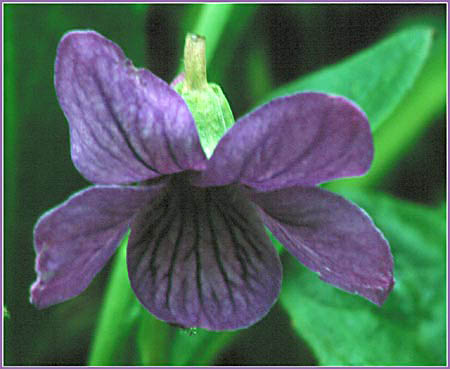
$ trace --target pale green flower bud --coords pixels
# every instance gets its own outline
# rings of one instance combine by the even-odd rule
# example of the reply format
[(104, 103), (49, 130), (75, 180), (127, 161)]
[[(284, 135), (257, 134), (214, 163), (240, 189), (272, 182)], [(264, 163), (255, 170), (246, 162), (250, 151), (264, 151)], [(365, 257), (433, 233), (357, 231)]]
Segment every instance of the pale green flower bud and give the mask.
[(184, 54), (185, 64), (185, 79), (174, 87), (177, 92), (182, 96), (194, 118), (199, 135), (202, 147), (207, 157), (210, 158), (218, 142), (228, 129), (233, 125), (234, 121), (233, 115), (229, 104), (220, 87), (216, 84), (207, 82), (206, 75), (206, 69), (205, 38), (192, 34), (187, 34)]

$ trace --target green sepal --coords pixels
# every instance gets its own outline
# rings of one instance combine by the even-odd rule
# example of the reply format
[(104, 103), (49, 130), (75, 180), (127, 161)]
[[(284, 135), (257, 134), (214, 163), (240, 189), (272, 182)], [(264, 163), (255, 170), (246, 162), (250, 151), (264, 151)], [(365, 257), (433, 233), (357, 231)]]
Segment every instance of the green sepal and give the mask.
[(212, 156), (215, 148), (222, 137), (225, 133), (234, 123), (234, 118), (229, 104), (220, 87), (216, 84), (212, 83), (208, 83), (204, 89), (188, 90), (185, 86), (185, 82), (183, 81), (175, 86), (175, 90), (182, 96), (193, 116), (199, 136), (201, 145), (208, 159)]

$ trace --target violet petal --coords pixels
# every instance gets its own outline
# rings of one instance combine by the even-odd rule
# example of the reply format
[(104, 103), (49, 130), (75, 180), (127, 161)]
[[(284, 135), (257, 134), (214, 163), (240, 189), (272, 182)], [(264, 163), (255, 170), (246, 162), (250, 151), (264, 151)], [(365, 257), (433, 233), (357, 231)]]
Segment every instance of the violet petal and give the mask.
[(276, 99), (250, 113), (237, 121), (224, 136), (219, 143), (205, 170), (194, 183), (201, 186), (216, 186), (239, 182), (263, 191), (285, 188), (296, 185), (315, 185), (335, 178), (362, 175), (369, 169), (373, 154), (373, 147), (370, 129), (366, 116), (357, 106), (345, 98), (318, 93), (300, 93), (295, 95)]
[(376, 304), (381, 305), (387, 297), (393, 286), (393, 261), (388, 243), (366, 213), (358, 207), (339, 196), (318, 188), (295, 187), (278, 191), (253, 194), (252, 199), (262, 208), (261, 215), (264, 222), (278, 240), (302, 263), (309, 268), (319, 273), (321, 279), (345, 290), (365, 297)]
[(228, 189), (202, 189), (191, 187), (184, 183), (174, 183), (171, 191), (153, 203), (138, 216), (132, 225), (128, 248), (127, 262), (131, 285), (142, 304), (159, 319), (185, 327), (199, 327), (211, 330), (230, 330), (247, 327), (263, 317), (267, 313), (279, 294), (281, 281), (281, 267), (278, 255), (267, 236), (263, 225), (253, 205), (238, 192)]
[(31, 302), (40, 308), (61, 302), (78, 295), (84, 290), (113, 254), (128, 229), (131, 218), (137, 210), (150, 201), (160, 191), (161, 185), (153, 187), (138, 187), (96, 186), (85, 189), (71, 196), (66, 202), (44, 214), (38, 221), (34, 231), (35, 247), (37, 255), (36, 266), (38, 277), (31, 289)]
[(55, 65), (55, 86), (59, 102), (67, 118), (70, 127), (72, 160), (79, 171), (89, 180), (95, 183), (110, 184), (130, 183), (189, 169), (203, 169), (206, 158), (202, 150), (193, 118), (182, 98), (166, 83), (147, 70), (135, 68), (116, 44), (93, 31), (74, 31), (65, 35), (59, 44)]

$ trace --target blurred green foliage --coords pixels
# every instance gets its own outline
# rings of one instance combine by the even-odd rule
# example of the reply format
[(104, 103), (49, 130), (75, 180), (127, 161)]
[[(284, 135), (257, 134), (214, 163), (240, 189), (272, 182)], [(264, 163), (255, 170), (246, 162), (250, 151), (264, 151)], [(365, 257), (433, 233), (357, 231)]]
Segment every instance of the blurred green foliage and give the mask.
[(429, 53), (432, 39), (432, 28), (409, 28), (386, 39), (376, 45), (353, 56), (337, 64), (308, 75), (277, 89), (268, 95), (263, 102), (267, 102), (276, 97), (292, 94), (301, 91), (317, 91), (345, 96), (355, 102), (367, 114), (373, 133), (398, 105), (404, 96), (412, 87)]
[(388, 196), (370, 192), (354, 191), (345, 191), (345, 197), (354, 201), (369, 213), (377, 226), (381, 229), (390, 243), (395, 262), (395, 286), (386, 303), (380, 308), (359, 297), (350, 295), (331, 286), (324, 286), (317, 276), (299, 265), (293, 258), (289, 258), (284, 262), (285, 275), (281, 301), (290, 313), (295, 328), (307, 339), (317, 356), (321, 365), (380, 365), (384, 366), (415, 365), (445, 365), (446, 309), (446, 296), (445, 275), (446, 269), (445, 218), (439, 210), (398, 200)]
[[(445, 4), (382, 4), (213, 5), (137, 4), (117, 5), (5, 4), (4, 9), (4, 159), (4, 258), (4, 302), (11, 316), (4, 321), (5, 365), (147, 364), (196, 365), (216, 364), (239, 365), (369, 364), (378, 365), (398, 364), (423, 365), (443, 364), (445, 357), (445, 303), (442, 298), (445, 281), (445, 183), (446, 31)], [(74, 168), (70, 160), (68, 128), (53, 89), (53, 64), (58, 41), (65, 32), (75, 29), (94, 29), (120, 45), (135, 65), (148, 68), (168, 82), (180, 71), (184, 38), (187, 31), (202, 33), (207, 37), (208, 79), (221, 85), (237, 118), (290, 81), (307, 81), (324, 74), (323, 84), (332, 83), (339, 66), (322, 69), (347, 58), (400, 30), (412, 27), (418, 34), (399, 33), (390, 40), (401, 40), (362, 73), (350, 70), (338, 87), (356, 101), (366, 92), (361, 104), (381, 127), (375, 134), (375, 158), (373, 174), (357, 179), (338, 181), (327, 186), (350, 197), (370, 213), (391, 242), (396, 261), (397, 287), (385, 306), (379, 309), (360, 299), (327, 286), (293, 260), (285, 260), (286, 275), (282, 295), (282, 305), (278, 303), (265, 319), (245, 331), (218, 333), (199, 331), (194, 337), (158, 321), (141, 307), (128, 287), (122, 246), (114, 263), (97, 277), (88, 289), (78, 298), (39, 312), (28, 301), (29, 286), (34, 279), (33, 225), (41, 214), (88, 184)], [(421, 202), (439, 206), (438, 211), (358, 189), (362, 185)], [(373, 71), (381, 83), (370, 90)], [(350, 77), (358, 87), (359, 95), (347, 84)], [(352, 340), (362, 344), (350, 348)]]

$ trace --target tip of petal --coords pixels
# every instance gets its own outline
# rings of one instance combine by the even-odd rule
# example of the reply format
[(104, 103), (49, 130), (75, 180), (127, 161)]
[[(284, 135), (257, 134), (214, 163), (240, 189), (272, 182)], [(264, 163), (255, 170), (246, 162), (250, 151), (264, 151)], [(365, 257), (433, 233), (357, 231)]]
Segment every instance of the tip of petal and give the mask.
[(78, 43), (82, 42), (84, 39), (93, 37), (95, 38), (102, 39), (104, 38), (100, 34), (95, 31), (91, 30), (73, 30), (64, 34), (61, 39), (59, 45), (59, 49), (63, 49), (67, 47), (73, 46)]
[(72, 30), (64, 34), (61, 39), (61, 43), (70, 41), (71, 40), (88, 35), (91, 35), (103, 39), (104, 37), (102, 36), (97, 32), (93, 30), (85, 29), (87, 30)]
[(393, 289), (395, 282), (391, 274), (389, 277), (389, 279), (380, 284), (366, 285), (362, 286), (360, 285), (354, 286), (344, 285), (324, 276), (318, 273), (321, 280), (325, 282), (329, 283), (338, 288), (350, 293), (363, 297), (376, 305), (380, 307), (384, 304), (388, 297), (390, 293)]
[(41, 309), (45, 308), (51, 305), (52, 304), (46, 303), (44, 302), (42, 298), (42, 284), (40, 280), (39, 279), (31, 286), (30, 291), (30, 303), (34, 305), (36, 308)]
[(76, 50), (82, 57), (89, 58), (95, 56), (99, 50), (105, 48), (104, 52), (111, 54), (115, 54), (120, 59), (126, 59), (120, 47), (97, 32), (92, 30), (72, 30), (63, 35), (58, 46), (57, 61), (61, 56), (61, 54), (72, 53)]
[(395, 282), (395, 281), (391, 274), (389, 281), (386, 285), (387, 286), (381, 286), (374, 289), (372, 297), (367, 296), (368, 300), (372, 302), (379, 306), (382, 306), (385, 302), (390, 293), (393, 289)]

